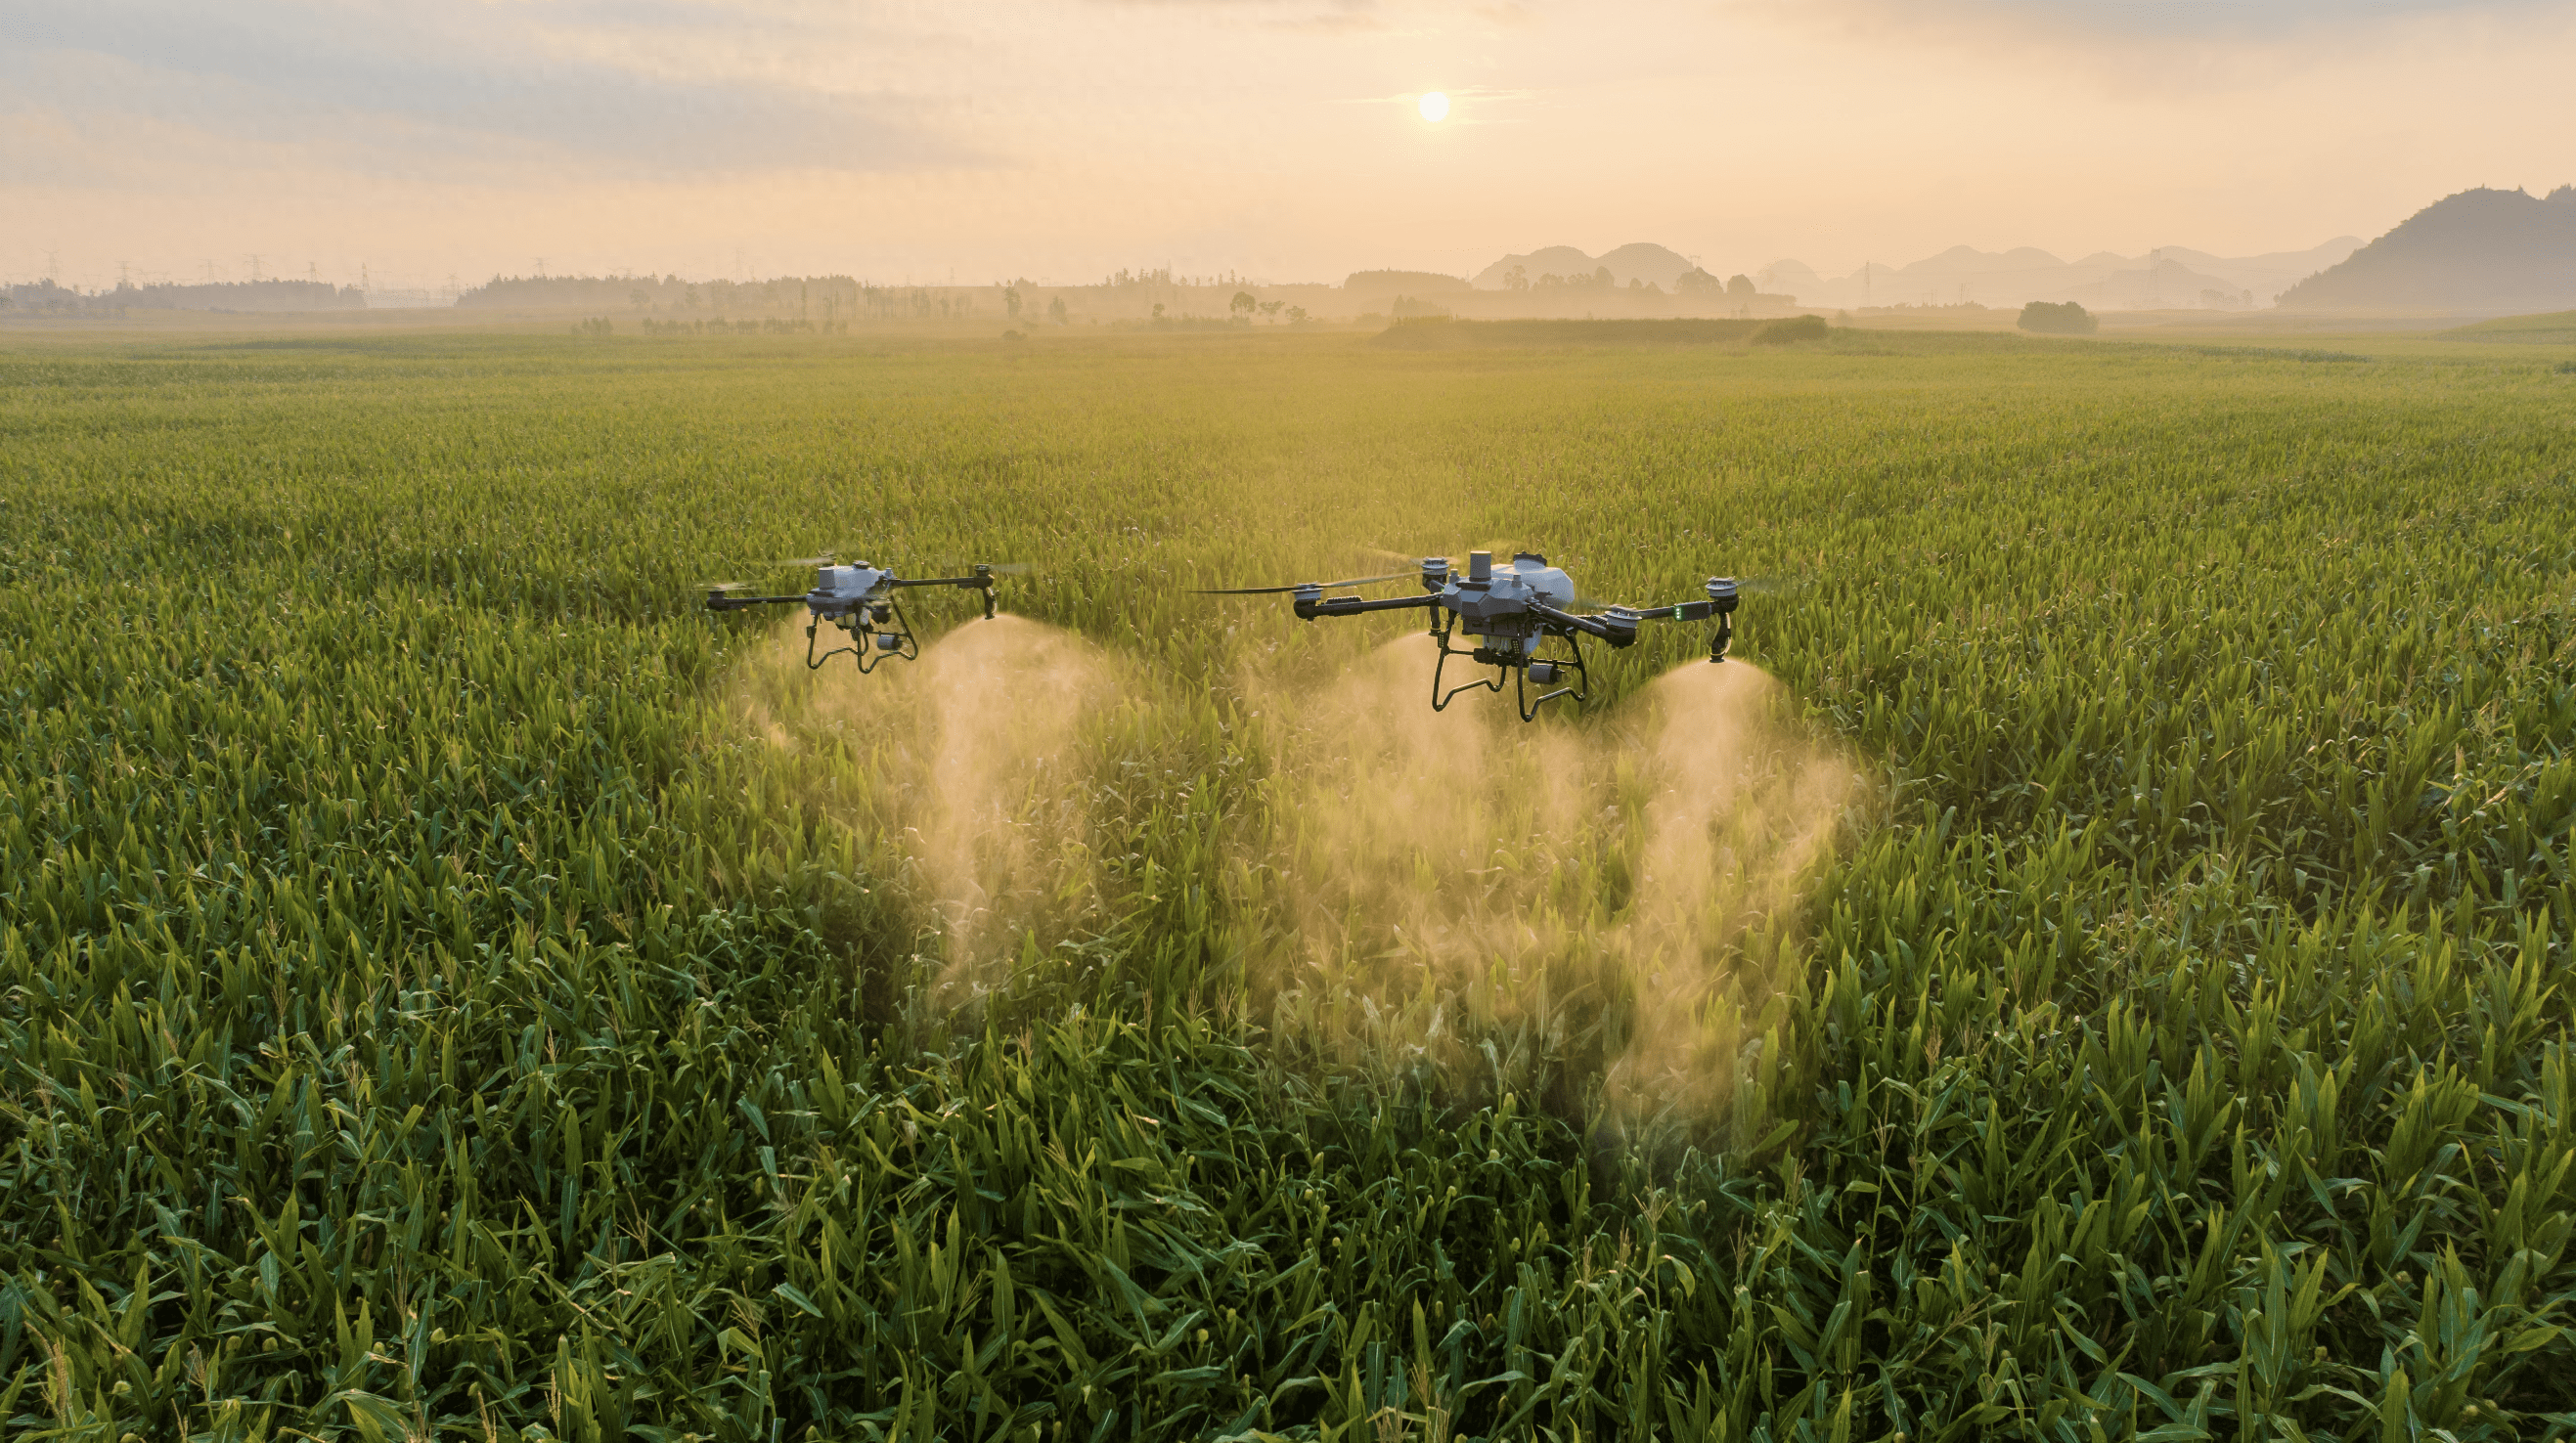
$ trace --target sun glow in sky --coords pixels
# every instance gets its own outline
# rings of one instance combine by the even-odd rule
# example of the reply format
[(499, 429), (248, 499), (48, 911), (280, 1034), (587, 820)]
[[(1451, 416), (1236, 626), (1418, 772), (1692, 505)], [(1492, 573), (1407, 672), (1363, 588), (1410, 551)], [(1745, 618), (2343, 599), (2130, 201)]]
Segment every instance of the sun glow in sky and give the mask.
[(1419, 111), (1425, 121), (1437, 123), (1445, 119), (1450, 111), (1449, 98), (1445, 93), (1434, 91), (1422, 95), (1418, 103)]
[[(1508, 251), (1656, 241), (1725, 274), (1793, 256), (1830, 273), (1970, 246), (2136, 254), (2162, 244), (2240, 255), (2378, 233), (2440, 196), (2478, 184), (2545, 188), (2576, 179), (2564, 79), (2576, 71), (2576, 5), (2567, 0), (2168, 0), (1157, 0), (992, 0), (524, 0), (450, 7), (377, 0), (15, 0), (0, 40), (0, 280), (243, 279), (251, 272), (429, 286), (506, 272), (845, 273), (881, 281), (1087, 280), (1124, 266), (1316, 281), (1382, 265), (1468, 274)], [(1427, 72), (1446, 80), (1446, 119), (1417, 88)]]

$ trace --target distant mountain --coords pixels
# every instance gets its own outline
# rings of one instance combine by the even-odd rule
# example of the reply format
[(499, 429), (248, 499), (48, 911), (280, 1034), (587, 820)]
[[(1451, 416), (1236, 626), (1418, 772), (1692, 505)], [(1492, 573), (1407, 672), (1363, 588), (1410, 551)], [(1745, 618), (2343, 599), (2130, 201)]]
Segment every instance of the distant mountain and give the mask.
[(2517, 190), (2471, 189), (2434, 203), (2340, 263), (2293, 286), (2280, 299), (2282, 308), (2311, 311), (2443, 310), (2462, 313), (2551, 311), (2576, 306), (2576, 186), (2563, 186), (2541, 199)]
[(1689, 259), (1663, 246), (1643, 242), (1624, 245), (1597, 257), (1568, 246), (1550, 246), (1525, 254), (1506, 255), (1471, 278), (1476, 289), (1505, 290), (1512, 268), (1520, 266), (1525, 280), (1534, 286), (1543, 276), (1554, 275), (1564, 280), (1593, 277), (1602, 267), (1610, 270), (1615, 285), (1624, 286), (1636, 279), (1669, 291), (1679, 277), (1695, 268)]
[(1779, 260), (1753, 274), (1762, 291), (1797, 296), (1804, 305), (1842, 307), (1976, 303), (1992, 307), (2017, 307), (2031, 301), (2075, 301), (2094, 309), (2246, 309), (2265, 304), (2302, 277), (2349, 257), (2362, 243), (2355, 237), (2341, 237), (2308, 250), (2229, 258), (2180, 247), (2163, 247), (2137, 258), (2102, 251), (2070, 261), (2028, 246), (1994, 254), (1962, 245), (1900, 267), (1872, 263), (1846, 276), (1828, 279), (1796, 260)]

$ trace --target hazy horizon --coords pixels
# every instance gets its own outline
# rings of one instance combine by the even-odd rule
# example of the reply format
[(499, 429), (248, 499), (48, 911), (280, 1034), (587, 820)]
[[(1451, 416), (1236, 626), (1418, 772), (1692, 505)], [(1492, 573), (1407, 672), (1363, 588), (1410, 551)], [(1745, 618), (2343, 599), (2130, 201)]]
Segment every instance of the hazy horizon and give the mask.
[[(544, 270), (718, 277), (839, 273), (885, 281), (1082, 283), (1123, 267), (1325, 283), (1380, 266), (1470, 275), (1507, 252), (1656, 242), (1726, 275), (1793, 258), (1825, 275), (1931, 257), (1953, 246), (2135, 256), (2161, 246), (2243, 257), (2377, 235), (2438, 198), (2479, 184), (2541, 191), (2576, 178), (2576, 147), (2553, 99), (2576, 58), (2576, 4), (2387, 0), (2355, 8), (1962, 0), (1898, 8), (1879, 0), (1596, 5), (1037, 0), (969, 12), (912, 3), (838, 9), (792, 0), (528, 3), (417, 13), (382, 5), (262, 0), (215, 15), (157, 0), (89, 5), (33, 0), (0, 48), (0, 280), (247, 280), (253, 254), (269, 276), (420, 288)], [(1434, 89), (1451, 97), (1446, 119), (1430, 123), (1415, 102)]]

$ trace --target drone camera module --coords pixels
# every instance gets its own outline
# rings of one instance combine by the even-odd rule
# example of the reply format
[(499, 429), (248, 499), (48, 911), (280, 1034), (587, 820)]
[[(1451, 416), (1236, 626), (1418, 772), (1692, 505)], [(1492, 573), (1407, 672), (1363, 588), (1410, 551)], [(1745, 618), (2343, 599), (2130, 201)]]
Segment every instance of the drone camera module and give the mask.
[(1531, 683), (1539, 685), (1552, 685), (1562, 679), (1564, 670), (1560, 663), (1549, 661), (1533, 661), (1527, 666), (1528, 678)]
[(1492, 577), (1492, 555), (1490, 551), (1476, 550), (1469, 553), (1467, 584), (1471, 586), (1482, 587), (1490, 584)]
[(878, 651), (891, 653), (900, 650), (904, 639), (901, 635), (889, 632), (880, 632), (875, 635), (875, 643)]

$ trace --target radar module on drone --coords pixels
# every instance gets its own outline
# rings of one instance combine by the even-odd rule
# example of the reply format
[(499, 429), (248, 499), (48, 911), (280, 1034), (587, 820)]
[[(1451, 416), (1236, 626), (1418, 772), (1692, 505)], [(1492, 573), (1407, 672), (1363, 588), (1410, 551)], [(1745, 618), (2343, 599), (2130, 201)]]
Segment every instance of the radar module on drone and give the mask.
[[(722, 612), (767, 605), (802, 604), (809, 609), (807, 666), (814, 670), (836, 655), (851, 654), (863, 675), (888, 658), (911, 660), (919, 656), (919, 644), (896, 594), (900, 589), (934, 587), (980, 589), (985, 620), (995, 617), (994, 575), (1025, 568), (976, 564), (962, 577), (908, 579), (861, 561), (854, 565), (836, 565), (829, 553), (813, 560), (816, 586), (801, 595), (747, 596), (732, 594), (737, 583), (720, 583), (708, 587), (707, 609)], [(819, 629), (827, 623), (848, 634), (849, 644), (817, 652)]]
[[(1363, 587), (1418, 574), (1403, 572), (1337, 581), (1203, 591), (1207, 595), (1293, 594), (1294, 613), (1301, 619), (1412, 609), (1431, 610), (1429, 633), (1439, 645), (1431, 691), (1434, 710), (1442, 710), (1457, 693), (1479, 687), (1499, 692), (1510, 682), (1525, 723), (1547, 702), (1570, 695), (1578, 705), (1588, 699), (1588, 672), (1581, 639), (1588, 636), (1619, 650), (1635, 643), (1642, 622), (1715, 620), (1708, 661), (1723, 662), (1731, 637), (1731, 617), (1739, 601), (1735, 579), (1713, 576), (1704, 583), (1705, 599), (1654, 607), (1603, 605), (1580, 598), (1567, 574), (1536, 553), (1516, 553), (1507, 567), (1497, 568), (1489, 551), (1472, 551), (1463, 575), (1444, 557), (1426, 557), (1419, 562), (1420, 595), (1379, 598), (1325, 595), (1329, 590)], [(1444, 689), (1445, 662), (1457, 655), (1498, 669), (1495, 676)], [(1567, 655), (1540, 656), (1541, 646), (1551, 639), (1562, 639)], [(1452, 646), (1455, 634), (1467, 636), (1473, 646)], [(1529, 686), (1555, 687), (1531, 698)]]

